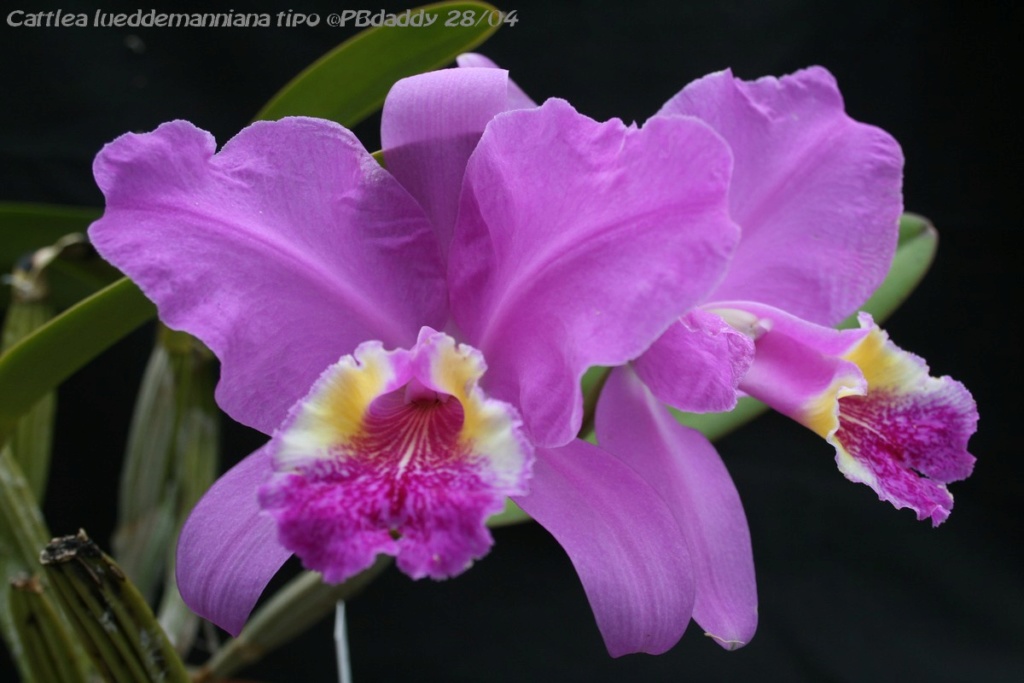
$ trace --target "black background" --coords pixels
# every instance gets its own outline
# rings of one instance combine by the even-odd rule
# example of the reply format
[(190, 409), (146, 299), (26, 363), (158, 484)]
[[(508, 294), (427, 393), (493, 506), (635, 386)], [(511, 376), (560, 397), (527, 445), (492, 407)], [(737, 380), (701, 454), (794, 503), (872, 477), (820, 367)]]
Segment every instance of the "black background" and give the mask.
[[(902, 143), (906, 155), (905, 206), (934, 220), (942, 237), (937, 262), (924, 284), (886, 326), (897, 343), (927, 358), (936, 374), (950, 374), (966, 383), (979, 403), (981, 422), (970, 448), (979, 459), (974, 477), (951, 487), (957, 502), (952, 518), (937, 530), (879, 502), (868, 488), (848, 483), (836, 470), (829, 446), (778, 416), (768, 415), (718, 444), (744, 500), (752, 531), (760, 597), (760, 631), (745, 649), (727, 654), (691, 627), (679, 645), (666, 655), (608, 658), (573, 568), (556, 543), (535, 525), (498, 530), (493, 553), (456, 581), (414, 583), (396, 572), (387, 573), (347, 607), (356, 681), (680, 681), (1018, 681), (1024, 674), (1024, 587), (1020, 504), (1022, 465), (1017, 432), (1020, 382), (1020, 110), (1013, 100), (1021, 85), (1020, 41), (1024, 12), (1016, 2), (728, 0), (687, 3), (521, 2), (503, 7), (518, 10), (519, 24), (502, 30), (480, 50), (500, 62), (535, 100), (561, 96), (592, 117), (643, 121), (686, 82), (729, 65), (742, 78), (784, 74), (810, 64), (823, 64), (837, 76), (851, 116), (884, 127)], [(148, 131), (167, 119), (187, 118), (225, 142), (292, 76), (352, 32), (328, 28), (177, 29), (12, 28), (0, 21), (0, 200), (101, 205), (89, 166), (100, 145), (125, 131)], [(145, 328), (117, 346), (62, 387), (54, 472), (45, 512), (55, 533), (70, 533), (83, 525), (106, 547), (114, 520), (114, 489), (135, 387), (153, 332)], [(330, 624), (326, 624), (244, 674), (253, 680), (335, 681)], [(330, 12), (348, 9), (405, 9), (410, 4), (239, 2), (203, 3), (203, 10)], [(260, 444), (262, 437), (228, 425), (224, 448), (234, 461)], [(97, 4), (57, 0), (52, 4), (13, 1), (3, 9), (93, 11)], [(104, 10), (186, 10), (187, 4), (111, 2)], [(373, 119), (356, 129), (369, 149), (378, 147)], [(14, 677), (4, 659), (0, 680)]]

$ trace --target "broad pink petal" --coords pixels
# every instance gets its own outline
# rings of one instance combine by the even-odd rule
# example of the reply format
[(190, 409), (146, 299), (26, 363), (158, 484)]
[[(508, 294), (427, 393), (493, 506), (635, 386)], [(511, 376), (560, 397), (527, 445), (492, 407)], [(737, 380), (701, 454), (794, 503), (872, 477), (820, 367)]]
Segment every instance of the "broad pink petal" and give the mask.
[(193, 510), (182, 530), (177, 547), (176, 572), (178, 588), (186, 604), (197, 613), (237, 637), (265, 586), (292, 554), (278, 543), (276, 526), (272, 518), (262, 513), (257, 502), (257, 489), (272, 473), (269, 449), (265, 446), (242, 461), (217, 480)]
[(731, 158), (726, 147), (712, 131), (699, 121), (665, 117), (655, 119), (639, 130), (615, 120), (600, 124), (579, 114), (563, 101), (551, 99), (537, 109), (506, 112), (491, 122), (470, 162), (448, 271), (454, 319), (470, 342), (482, 350), (491, 368), (484, 384), (490, 393), (519, 407), (535, 444), (551, 447), (567, 443), (576, 435), (583, 415), (579, 379), (590, 365), (615, 366), (638, 356), (683, 313), (701, 298), (719, 281), (738, 236), (725, 208)]
[(690, 619), (694, 588), (687, 548), (674, 517), (656, 493), (621, 461), (593, 445), (577, 440), (557, 449), (538, 451), (530, 494), (514, 500), (557, 539), (568, 554), (581, 579), (610, 655), (619, 656), (633, 652), (662, 653), (679, 641)]
[[(508, 110), (521, 109), (531, 109), (537, 106), (536, 102), (527, 95), (514, 80), (508, 79)], [(485, 56), (478, 53), (463, 53), (457, 57), (457, 65), (461, 68), (492, 68), (497, 69), (502, 68)]]
[(506, 71), (488, 68), (440, 70), (400, 80), (391, 89), (385, 102), (382, 115), (381, 138), (387, 169), (420, 203), (433, 223), (442, 252), (446, 256), (451, 241), (467, 162), (489, 121), (508, 107), (508, 75)]
[(243, 130), (216, 154), (213, 137), (182, 120), (165, 124), (150, 134), (126, 134), (106, 146), (97, 157), (93, 171), (107, 199), (105, 215), (90, 228), (90, 237), (102, 255), (128, 274), (157, 305), (162, 319), (171, 327), (188, 331), (203, 340), (223, 362), (217, 402), (234, 418), (269, 435), (327, 366), (368, 338), (394, 345), (411, 345), (422, 324), (441, 326), (446, 318), (445, 286), (433, 230), (412, 198), (372, 159), (350, 132), (328, 121), (294, 118), (275, 122), (259, 122)]
[(738, 383), (753, 362), (754, 344), (750, 337), (734, 329), (715, 314), (699, 309), (693, 309), (686, 314), (632, 364), (636, 373), (659, 400), (679, 410), (691, 412), (724, 412), (736, 407)]
[(729, 200), (733, 218), (744, 232), (728, 275), (709, 300), (745, 299), (772, 305), (814, 322), (829, 325), (839, 322), (864, 301), (884, 278), (895, 250), (898, 220), (902, 209), (901, 189), (903, 157), (897, 141), (880, 129), (857, 122), (845, 114), (843, 101), (831, 73), (815, 66), (780, 79), (764, 78), (749, 83), (734, 78), (729, 70), (712, 74), (690, 84), (664, 106), (658, 115), (690, 115), (708, 123), (730, 143), (736, 162)]
[(689, 547), (692, 573), (696, 583), (696, 598), (693, 616), (707, 634), (728, 650), (735, 649), (750, 641), (757, 626), (757, 597), (750, 535), (740, 498), (724, 464), (711, 444), (699, 432), (678, 424), (628, 366), (612, 371), (598, 403), (596, 425), (599, 444), (635, 470), (670, 507)]

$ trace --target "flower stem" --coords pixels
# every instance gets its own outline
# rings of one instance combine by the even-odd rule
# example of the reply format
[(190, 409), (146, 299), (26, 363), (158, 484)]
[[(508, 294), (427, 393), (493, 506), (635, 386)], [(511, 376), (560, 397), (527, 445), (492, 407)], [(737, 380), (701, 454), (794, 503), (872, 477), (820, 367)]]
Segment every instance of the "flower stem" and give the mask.
[(352, 679), (345, 610), (345, 603), (342, 599), (336, 603), (335, 614), (335, 624), (334, 635), (336, 647), (336, 657), (338, 666), (340, 683), (352, 683)]

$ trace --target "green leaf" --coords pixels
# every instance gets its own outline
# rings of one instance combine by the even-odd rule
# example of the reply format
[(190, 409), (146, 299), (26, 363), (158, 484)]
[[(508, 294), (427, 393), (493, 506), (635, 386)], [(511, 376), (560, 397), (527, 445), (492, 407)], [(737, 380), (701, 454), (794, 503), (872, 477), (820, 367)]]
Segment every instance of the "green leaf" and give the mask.
[(490, 517), (487, 521), (487, 526), (493, 528), (504, 526), (513, 525), (533, 519), (513, 501), (507, 498), (505, 502), (505, 507), (503, 511)]
[(459, 54), (477, 47), (498, 29), (485, 20), (474, 26), (446, 26), (445, 22), (453, 12), (473, 12), (472, 16), (484, 17), (497, 12), (496, 8), (482, 2), (451, 2), (425, 6), (411, 11), (415, 13), (422, 9), (426, 15), (436, 17), (433, 25), (414, 27), (374, 27), (358, 34), (321, 58), (284, 86), (256, 116), (255, 120), (270, 120), (293, 115), (313, 116), (332, 120), (351, 127), (381, 107), (390, 88), (399, 79), (439, 68), (451, 62)]
[[(909, 296), (926, 274), (933, 260), (937, 247), (938, 235), (932, 224), (925, 218), (912, 214), (901, 216), (898, 248), (889, 272), (882, 284), (860, 309), (871, 313), (876, 322), (881, 322), (890, 316)], [(761, 414), (768, 409), (765, 405), (749, 397), (743, 397), (733, 411), (726, 413), (693, 414), (672, 411), (680, 423), (697, 429), (713, 440), (725, 435)], [(855, 314), (841, 323), (838, 327), (854, 327), (858, 325)]]
[(34, 403), (107, 348), (155, 315), (155, 308), (132, 281), (121, 279), (67, 310), (19, 342), (0, 357), (0, 435), (0, 442), (6, 439), (16, 419), (31, 408)]
[(930, 220), (917, 214), (911, 213), (904, 213), (900, 218), (899, 225), (898, 248), (910, 241), (923, 235), (924, 233), (935, 230)]
[(738, 400), (736, 408), (729, 412), (700, 414), (680, 412), (670, 407), (669, 409), (680, 423), (698, 430), (710, 440), (715, 440), (731, 432), (767, 411), (767, 406), (751, 397), (742, 397)]
[[(20, 419), (13, 430), (8, 445), (27, 479), (33, 494), (38, 501), (43, 499), (48, 478), (52, 449), (54, 422), (56, 411), (56, 392), (47, 392)], [(9, 349), (53, 318), (52, 306), (45, 300), (20, 301), (16, 296), (11, 303), (4, 321), (2, 336), (0, 340), (0, 350)]]
[(55, 242), (64, 235), (75, 232), (82, 232), (101, 214), (101, 210), (93, 208), (7, 202), (0, 202), (0, 271), (9, 272), (16, 260), (25, 254)]

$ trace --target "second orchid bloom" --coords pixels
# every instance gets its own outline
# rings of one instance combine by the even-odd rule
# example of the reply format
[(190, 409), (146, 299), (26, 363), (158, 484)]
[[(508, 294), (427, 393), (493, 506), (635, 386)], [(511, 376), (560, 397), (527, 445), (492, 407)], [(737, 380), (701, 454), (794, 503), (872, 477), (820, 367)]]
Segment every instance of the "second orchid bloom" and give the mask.
[[(728, 411), (741, 391), (760, 398), (829, 439), (845, 474), (938, 524), (953, 504), (944, 483), (968, 476), (974, 459), (965, 450), (977, 416), (970, 395), (953, 380), (929, 378), (921, 360), (897, 349), (865, 318), (862, 330), (838, 332), (830, 328), (862, 303), (886, 275), (896, 241), (903, 156), (890, 135), (847, 118), (833, 78), (821, 68), (746, 84), (724, 71), (691, 84), (641, 127), (594, 122), (557, 98), (536, 106), (494, 65), (472, 54), (459, 67), (405, 79), (389, 93), (382, 120), (385, 171), (346, 129), (327, 121), (298, 118), (252, 124), (218, 151), (212, 136), (181, 120), (109, 143), (96, 160), (95, 174), (107, 200), (106, 214), (89, 231), (96, 248), (153, 298), (165, 323), (201, 338), (223, 362), (217, 400), (229, 415), (273, 438), (214, 484), (183, 529), (177, 565), (180, 592), (195, 611), (237, 634), (267, 582), (293, 552), (330, 582), (345, 581), (386, 552), (413, 578), (456, 576), (485, 554), (493, 541), (484, 523), (511, 497), (560, 541), (578, 570), (611, 654), (666, 651), (679, 639), (691, 617), (729, 649), (747, 643), (756, 628), (756, 594), (749, 533), (738, 495), (717, 453), (701, 435), (676, 423), (661, 403), (689, 411)], [(597, 446), (577, 438), (584, 412), (579, 379), (590, 366), (613, 367), (596, 408)]]

